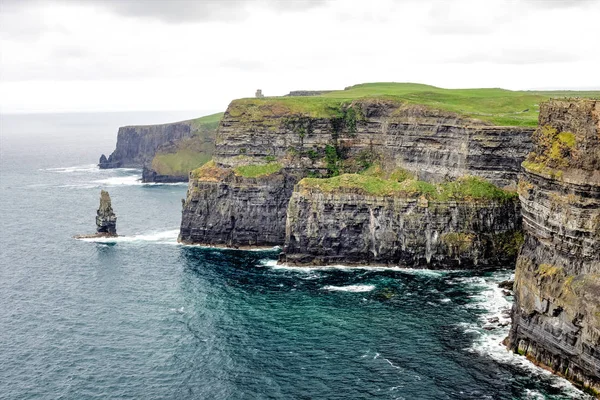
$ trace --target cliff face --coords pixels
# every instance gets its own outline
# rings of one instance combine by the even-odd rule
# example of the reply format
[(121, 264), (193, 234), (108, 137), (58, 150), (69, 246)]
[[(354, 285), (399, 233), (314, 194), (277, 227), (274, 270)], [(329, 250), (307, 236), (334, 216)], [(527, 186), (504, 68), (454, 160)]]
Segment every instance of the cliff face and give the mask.
[(280, 261), (293, 264), (306, 264), (359, 263), (405, 265), (412, 267), (443, 268), (466, 268), (509, 265), (515, 261), (517, 251), (522, 239), (518, 200), (498, 201), (429, 201), (423, 198), (412, 198), (388, 196), (374, 196), (355, 193), (324, 193), (317, 190), (300, 190), (293, 193), (289, 204), (286, 225), (286, 241)]
[(159, 125), (137, 126), (128, 126), (119, 128), (116, 149), (107, 159), (103, 154), (99, 162), (100, 169), (119, 168), (140, 168), (146, 163), (151, 162), (158, 148), (162, 145), (188, 137), (192, 134), (190, 120), (181, 122)]
[(185, 243), (233, 247), (266, 246), (282, 245), (285, 237), (285, 222), (287, 205), (297, 178), (283, 172), (252, 178), (237, 176), (230, 170), (220, 168), (210, 163), (201, 168), (201, 173), (192, 173), (186, 199), (183, 205), (182, 220), (179, 241)]
[(357, 101), (334, 118), (302, 117), (288, 114), (274, 106), (258, 111), (250, 105), (239, 105), (234, 102), (225, 114), (218, 133), (214, 160), (219, 164), (233, 166), (270, 157), (285, 159), (291, 168), (325, 170), (326, 164), (324, 159), (326, 146), (334, 144), (339, 153), (348, 158), (364, 156), (377, 158), (387, 165), (401, 167), (415, 173), (420, 180), (441, 181), (467, 175), (480, 176), (501, 187), (509, 186), (516, 187), (521, 163), (531, 148), (532, 127), (495, 127), (481, 121), (462, 118), (455, 114), (415, 105), (404, 105), (382, 100), (363, 100)]
[(539, 127), (534, 136), (534, 149), (523, 164), (524, 171), (519, 187), (525, 234), (525, 243), (518, 258), (515, 283), (515, 300), (509, 344), (511, 348), (596, 393), (600, 394), (600, 101), (580, 100), (576, 101), (552, 101), (542, 105), (540, 112)]
[[(214, 166), (223, 171), (218, 179), (194, 176), (190, 180), (187, 198), (184, 204), (180, 238), (182, 242), (235, 246), (283, 244), (285, 229), (285, 212), (295, 183), (305, 176), (331, 176), (342, 172), (357, 173), (376, 163), (388, 169), (402, 168), (425, 180), (442, 181), (468, 174), (483, 177), (500, 186), (516, 186), (520, 163), (531, 147), (531, 128), (491, 126), (481, 121), (463, 118), (451, 113), (398, 102), (378, 99), (358, 100), (350, 104), (318, 111), (299, 112), (293, 109), (294, 97), (288, 103), (267, 99), (245, 99), (232, 102), (220, 123), (215, 141)], [(250, 178), (233, 171), (240, 167), (261, 165), (276, 161), (284, 168), (275, 175)]]

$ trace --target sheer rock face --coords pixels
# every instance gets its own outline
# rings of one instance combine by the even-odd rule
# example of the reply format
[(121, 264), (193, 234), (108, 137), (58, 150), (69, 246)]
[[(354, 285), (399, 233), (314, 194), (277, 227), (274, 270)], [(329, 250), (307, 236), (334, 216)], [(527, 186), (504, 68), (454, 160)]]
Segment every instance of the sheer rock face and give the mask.
[(298, 180), (296, 176), (280, 172), (265, 177), (251, 178), (236, 176), (229, 171), (224, 178), (217, 180), (190, 179), (187, 197), (184, 203), (179, 241), (184, 243), (231, 247), (274, 246), (283, 244), (285, 237), (285, 222), (287, 206), (295, 184)]
[(552, 101), (541, 105), (539, 127), (534, 136), (534, 148), (524, 165), (524, 173), (519, 184), (519, 192), (522, 208), (525, 242), (517, 261), (515, 284), (515, 302), (512, 316), (513, 322), (508, 345), (516, 351), (568, 378), (598, 395), (600, 391), (600, 147), (600, 101), (588, 100)]
[(112, 208), (111, 204), (111, 200), (108, 192), (103, 190), (101, 192), (99, 209), (97, 211), (96, 221), (97, 229), (97, 234), (101, 235), (112, 236), (117, 236), (116, 228), (116, 224), (117, 218)]
[(279, 261), (291, 264), (386, 264), (433, 268), (470, 268), (509, 265), (515, 261), (522, 238), (518, 201), (457, 201), (441, 202), (404, 198), (375, 196), (346, 193), (326, 193), (302, 190), (294, 192), (290, 201), (287, 216), (285, 247)]
[[(333, 146), (348, 159), (358, 159), (361, 155), (369, 154), (390, 169), (401, 167), (414, 173), (420, 180), (437, 181), (456, 178), (467, 174), (484, 177), (500, 187), (516, 187), (521, 161), (530, 150), (532, 127), (497, 127), (475, 120), (462, 118), (453, 113), (431, 110), (425, 107), (399, 104), (382, 100), (355, 101), (352, 106), (360, 116), (350, 128), (348, 121), (331, 118), (307, 117), (280, 110), (274, 105), (259, 106), (233, 102), (229, 107), (218, 128), (213, 159), (218, 167), (231, 172), (216, 180), (190, 178), (187, 198), (184, 203), (180, 238), (181, 242), (214, 245), (235, 246), (284, 244), (285, 235), (286, 210), (295, 183), (310, 173), (328, 173), (327, 146)], [(251, 164), (264, 164), (268, 160), (275, 160), (284, 167), (277, 175), (258, 178), (243, 178), (234, 174), (235, 167)]]
[[(247, 163), (262, 163), (266, 156), (284, 160), (287, 167), (302, 170), (307, 168), (324, 170), (323, 149), (334, 140), (349, 158), (363, 152), (373, 152), (387, 165), (407, 169), (423, 180), (438, 182), (466, 175), (480, 176), (501, 187), (516, 187), (521, 163), (531, 149), (531, 138), (534, 128), (526, 127), (496, 127), (484, 122), (460, 117), (455, 114), (413, 105), (409, 106), (382, 101), (366, 101), (352, 103), (364, 118), (356, 119), (355, 132), (350, 132), (346, 126), (336, 132), (335, 122), (328, 118), (301, 118), (297, 116), (272, 113), (259, 117), (244, 114), (244, 110), (225, 113), (217, 134), (214, 161), (225, 166), (234, 166)], [(311, 159), (305, 152), (314, 151), (318, 156)]]
[(192, 134), (190, 121), (185, 121), (174, 123), (157, 125), (137, 126), (128, 126), (119, 128), (116, 147), (115, 151), (107, 158), (104, 154), (101, 156), (98, 164), (101, 169), (120, 168), (140, 168), (145, 164), (150, 163), (160, 146), (188, 137)]

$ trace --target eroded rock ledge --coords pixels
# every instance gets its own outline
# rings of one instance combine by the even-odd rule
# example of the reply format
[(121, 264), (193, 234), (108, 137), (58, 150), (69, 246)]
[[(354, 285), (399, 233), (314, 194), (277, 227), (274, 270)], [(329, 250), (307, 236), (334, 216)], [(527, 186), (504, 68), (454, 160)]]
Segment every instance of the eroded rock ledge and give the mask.
[(356, 193), (324, 193), (320, 191), (299, 190), (293, 193), (288, 209), (285, 246), (279, 261), (290, 264), (385, 264), (432, 268), (468, 268), (492, 266), (507, 266), (514, 262), (522, 239), (518, 200), (514, 199), (505, 200), (451, 201), (429, 201), (423, 198), (411, 198), (392, 196), (375, 196)]
[(524, 164), (524, 173), (519, 184), (519, 191), (522, 208), (525, 242), (518, 258), (515, 283), (515, 301), (512, 318), (513, 323), (509, 339), (509, 348), (566, 377), (597, 396), (600, 392), (600, 100), (575, 100), (571, 101), (551, 101), (541, 105), (539, 127), (534, 136), (534, 147)]

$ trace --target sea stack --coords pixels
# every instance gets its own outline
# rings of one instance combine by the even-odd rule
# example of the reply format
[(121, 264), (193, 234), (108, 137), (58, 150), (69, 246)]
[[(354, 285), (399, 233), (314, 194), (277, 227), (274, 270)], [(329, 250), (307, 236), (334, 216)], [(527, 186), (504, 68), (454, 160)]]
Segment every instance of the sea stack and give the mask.
[(515, 296), (509, 345), (512, 350), (526, 356), (531, 360), (562, 375), (596, 396), (600, 396), (600, 100), (554, 100), (540, 105), (539, 127), (533, 136), (534, 148), (523, 164), (523, 172), (519, 185), (525, 240), (517, 261), (514, 289)]
[(109, 194), (106, 190), (101, 190), (100, 203), (96, 218), (97, 232), (98, 235), (107, 236), (117, 236), (116, 228), (116, 224), (117, 218), (112, 208), (111, 203), (111, 199)]

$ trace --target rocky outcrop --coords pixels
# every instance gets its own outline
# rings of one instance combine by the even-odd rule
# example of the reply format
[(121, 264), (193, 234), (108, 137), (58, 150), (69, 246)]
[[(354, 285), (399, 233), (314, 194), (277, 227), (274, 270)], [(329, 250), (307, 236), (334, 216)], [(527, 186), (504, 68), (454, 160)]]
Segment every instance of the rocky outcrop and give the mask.
[(518, 258), (515, 281), (515, 299), (509, 343), (510, 348), (565, 377), (598, 396), (600, 392), (600, 100), (555, 100), (541, 105), (538, 129), (534, 135), (534, 149), (523, 164), (524, 171), (519, 187), (525, 234), (525, 242)]
[(101, 192), (99, 209), (97, 210), (96, 223), (97, 229), (97, 233), (102, 235), (109, 236), (117, 236), (116, 225), (117, 218), (112, 208), (111, 199), (109, 193), (103, 190)]
[[(292, 104), (278, 99), (242, 99), (231, 103), (218, 128), (214, 157), (215, 167), (225, 171), (218, 180), (194, 177), (190, 180), (187, 198), (184, 204), (180, 240), (184, 242), (233, 246), (283, 244), (285, 228), (285, 210), (292, 193), (292, 186), (304, 176), (326, 176), (343, 172), (359, 172), (375, 162), (390, 170), (400, 167), (413, 173), (418, 178), (438, 182), (466, 175), (480, 176), (502, 187), (516, 187), (521, 162), (531, 147), (530, 135), (533, 129), (522, 127), (497, 127), (452, 113), (390, 100), (366, 99), (311, 114), (294, 109)], [(284, 167), (279, 174), (258, 178), (245, 178), (233, 172), (237, 167), (263, 164), (276, 160)]]
[(376, 196), (357, 193), (327, 193), (317, 190), (306, 190), (301, 184), (293, 194), (288, 207), (285, 245), (279, 261), (290, 264), (386, 264), (433, 268), (470, 268), (492, 266), (506, 266), (514, 264), (522, 238), (518, 200), (438, 201), (429, 201), (424, 198), (412, 198), (392, 196)]
[(101, 190), (100, 203), (96, 217), (96, 233), (89, 235), (78, 235), (74, 237), (77, 239), (91, 239), (96, 238), (117, 237), (116, 224), (117, 218), (112, 208), (111, 199), (107, 191)]
[(179, 122), (159, 125), (135, 126), (128, 126), (119, 128), (116, 149), (108, 158), (103, 154), (100, 158), (98, 166), (102, 169), (117, 168), (140, 168), (145, 164), (150, 163), (159, 147), (170, 142), (175, 142), (181, 139), (192, 136), (191, 121), (183, 121)]
[(189, 177), (189, 173), (184, 175), (174, 174), (160, 174), (151, 167), (145, 165), (142, 169), (142, 183), (179, 183), (188, 182)]
[(233, 247), (270, 246), (281, 245), (285, 237), (285, 221), (288, 202), (297, 179), (294, 175), (288, 174), (282, 171), (268, 175), (251, 178), (236, 175), (233, 171), (215, 166), (211, 163), (194, 172), (191, 177), (186, 199), (183, 205), (182, 220), (179, 241), (183, 243)]

